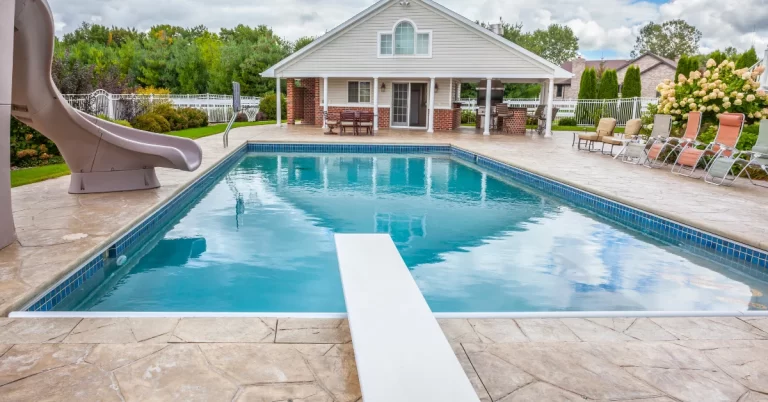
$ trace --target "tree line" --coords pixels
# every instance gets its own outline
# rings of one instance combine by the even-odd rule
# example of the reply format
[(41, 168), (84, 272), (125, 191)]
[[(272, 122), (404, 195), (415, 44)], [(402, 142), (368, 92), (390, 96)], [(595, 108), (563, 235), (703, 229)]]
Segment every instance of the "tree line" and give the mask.
[(138, 87), (168, 88), (172, 93), (231, 93), (231, 81), (240, 81), (242, 95), (260, 96), (275, 89), (275, 80), (262, 78), (259, 74), (291, 53), (312, 42), (313, 37), (305, 37), (293, 42), (281, 38), (269, 27), (262, 25), (255, 27), (240, 25), (231, 29), (224, 28), (218, 33), (211, 32), (203, 25), (190, 28), (167, 25), (155, 25), (147, 32), (140, 32), (133, 28), (108, 27), (96, 24), (83, 23), (78, 29), (55, 40), (53, 66), (53, 77), (62, 93), (87, 93), (99, 88), (115, 93), (129, 92)]

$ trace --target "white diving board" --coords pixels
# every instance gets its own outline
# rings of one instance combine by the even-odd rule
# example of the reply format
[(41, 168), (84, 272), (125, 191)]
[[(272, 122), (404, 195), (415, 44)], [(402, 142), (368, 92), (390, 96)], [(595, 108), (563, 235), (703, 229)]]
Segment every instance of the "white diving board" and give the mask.
[(336, 234), (335, 239), (345, 300), (362, 395), (365, 402), (421, 402), (428, 401), (457, 402), (480, 401), (434, 316), (389, 235), (377, 234)]

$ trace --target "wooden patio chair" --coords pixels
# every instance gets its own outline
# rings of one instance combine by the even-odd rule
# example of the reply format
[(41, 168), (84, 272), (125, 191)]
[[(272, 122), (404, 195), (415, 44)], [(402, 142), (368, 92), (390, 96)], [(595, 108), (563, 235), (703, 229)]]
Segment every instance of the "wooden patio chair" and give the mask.
[[(546, 104), (540, 104), (535, 110), (532, 114), (528, 114), (527, 118), (530, 119), (534, 119), (538, 122), (543, 114), (546, 113)], [(532, 129), (530, 130), (534, 131), (538, 130), (538, 125), (536, 129)]]
[(346, 129), (350, 128), (353, 130), (353, 134), (357, 134), (357, 122), (358, 120), (356, 116), (356, 112), (352, 111), (345, 111), (341, 112), (339, 121), (340, 135), (344, 135)]
[(358, 133), (361, 129), (365, 130), (367, 135), (373, 135), (373, 126), (374, 116), (373, 112), (360, 112), (359, 116)]
[[(544, 109), (540, 116), (537, 117), (537, 134), (542, 135), (546, 128), (546, 109)], [(553, 106), (552, 113), (552, 121), (554, 122), (557, 114), (559, 110), (559, 108), (554, 108)]]
[(508, 104), (502, 103), (497, 105), (496, 106), (496, 128), (499, 130), (503, 130), (503, 119), (509, 116), (509, 109)]

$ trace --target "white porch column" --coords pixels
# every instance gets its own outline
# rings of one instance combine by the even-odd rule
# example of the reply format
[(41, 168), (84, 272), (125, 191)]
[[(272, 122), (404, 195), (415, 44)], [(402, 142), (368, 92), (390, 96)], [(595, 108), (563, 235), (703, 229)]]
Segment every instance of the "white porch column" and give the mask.
[(276, 77), (276, 116), (277, 124), (276, 122), (277, 127), (281, 127), (282, 125), (281, 106), (281, 86), (280, 77)]
[(764, 88), (768, 88), (768, 47), (767, 45), (765, 51), (762, 65), (767, 68), (767, 70), (762, 73), (760, 81), (761, 83), (761, 88), (766, 89)]
[(435, 79), (433, 76), (430, 80), (429, 104), (428, 117), (428, 128), (427, 133), (434, 133), (434, 116), (435, 112), (434, 108), (435, 100)]
[(12, 69), (14, 49), (14, 34), (15, 0), (0, 0), (0, 250), (16, 241), (16, 234), (12, 211), (12, 204), (10, 176), (10, 132), (12, 76)]
[(328, 112), (328, 77), (326, 76), (327, 77), (323, 77), (323, 128), (327, 128)]
[(484, 130), (483, 135), (490, 135), (490, 127), (492, 112), (491, 108), (492, 88), (492, 79), (488, 77), (486, 87), (486, 97), (484, 126)]
[(373, 131), (376, 132), (379, 130), (379, 81), (378, 77), (374, 77), (374, 81), (372, 90), (373, 92), (373, 110), (374, 116), (373, 127)]
[(553, 98), (554, 90), (554, 78), (550, 78), (548, 83), (546, 117), (546, 126), (544, 138), (545, 137), (547, 138), (552, 136), (552, 120), (553, 116), (552, 114), (553, 110), (553, 106), (554, 96)]

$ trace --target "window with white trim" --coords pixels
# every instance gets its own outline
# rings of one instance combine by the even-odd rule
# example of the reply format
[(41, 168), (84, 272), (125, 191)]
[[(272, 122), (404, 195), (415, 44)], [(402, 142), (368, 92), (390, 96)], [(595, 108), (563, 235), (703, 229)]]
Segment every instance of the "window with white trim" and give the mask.
[(430, 31), (419, 31), (413, 22), (405, 20), (396, 23), (392, 32), (379, 32), (379, 56), (388, 57), (405, 57), (409, 56), (426, 57), (431, 57), (431, 52), (432, 36)]
[(371, 103), (371, 81), (349, 81), (348, 84), (348, 103)]

